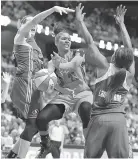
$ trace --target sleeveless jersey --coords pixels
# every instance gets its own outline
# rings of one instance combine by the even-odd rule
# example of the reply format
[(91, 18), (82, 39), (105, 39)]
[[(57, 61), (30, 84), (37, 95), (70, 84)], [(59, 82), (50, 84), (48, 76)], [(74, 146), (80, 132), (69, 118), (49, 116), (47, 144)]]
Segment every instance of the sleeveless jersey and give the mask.
[(43, 65), (42, 59), (43, 57), (40, 49), (37, 45), (35, 41), (32, 38), (31, 41), (30, 39), (26, 45), (19, 45), (15, 44), (13, 50), (14, 55), (17, 63), (17, 67), (16, 76), (25, 77), (29, 76), (28, 75), (28, 74), (37, 72), (38, 71), (42, 68), (42, 63)]
[(33, 47), (33, 73), (37, 72), (38, 71), (43, 68), (43, 55), (40, 48), (38, 46), (34, 38), (30, 38), (32, 39), (27, 40), (27, 43)]
[(106, 95), (107, 87), (108, 89), (108, 84), (111, 79), (115, 74), (115, 68), (113, 64), (110, 64), (110, 66), (108, 70), (105, 75), (97, 79), (96, 80), (95, 84), (94, 97), (94, 101), (92, 109), (92, 115), (104, 114), (105, 113), (118, 112), (125, 113), (124, 111), (124, 107), (123, 102), (124, 104), (125, 97), (128, 92), (129, 88), (126, 83), (127, 74), (127, 70), (126, 73), (126, 77), (123, 84), (116, 92), (111, 98), (110, 103), (105, 104), (104, 100)]
[[(81, 63), (83, 64), (78, 68), (75, 69), (75, 71), (65, 71), (61, 69), (56, 69), (56, 71), (55, 72), (58, 78), (58, 82), (60, 86), (64, 88), (68, 88), (74, 90), (75, 90), (75, 94), (79, 93), (86, 90), (90, 90), (90, 89), (87, 84), (86, 80), (85, 76), (86, 77), (85, 67), (85, 63)], [(61, 61), (63, 63), (69, 62), (74, 58), (76, 54), (72, 53), (74, 52), (72, 50), (70, 53), (65, 55), (65, 58), (62, 58)]]

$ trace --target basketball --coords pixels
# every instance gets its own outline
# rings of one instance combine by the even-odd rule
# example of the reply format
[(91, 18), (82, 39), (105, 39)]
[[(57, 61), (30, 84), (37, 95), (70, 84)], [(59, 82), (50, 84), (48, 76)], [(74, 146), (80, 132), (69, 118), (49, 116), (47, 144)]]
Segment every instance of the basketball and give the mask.
[(57, 77), (55, 73), (54, 72), (50, 74), (47, 69), (43, 69), (39, 71), (35, 74), (35, 76), (34, 80), (35, 86), (36, 86), (38, 90), (43, 91), (49, 93), (49, 94), (53, 92), (56, 84), (57, 84)]

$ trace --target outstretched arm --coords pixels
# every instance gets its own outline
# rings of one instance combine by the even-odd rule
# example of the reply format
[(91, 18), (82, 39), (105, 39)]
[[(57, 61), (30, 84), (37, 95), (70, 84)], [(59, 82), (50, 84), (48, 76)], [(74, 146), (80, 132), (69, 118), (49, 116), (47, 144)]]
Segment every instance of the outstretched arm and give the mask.
[(42, 21), (48, 16), (55, 12), (57, 12), (61, 14), (62, 16), (62, 13), (68, 14), (66, 13), (70, 12), (74, 12), (74, 10), (67, 8), (56, 6), (48, 10), (42, 12), (38, 14), (25, 24), (21, 26), (21, 28), (19, 30), (19, 34), (22, 36), (26, 36), (31, 29), (36, 25), (40, 23)]
[(100, 53), (98, 48), (97, 47), (94, 43), (93, 39), (86, 26), (83, 20), (84, 18), (85, 13), (82, 13), (82, 11), (84, 7), (81, 8), (81, 4), (79, 4), (76, 8), (76, 17), (79, 29), (81, 30), (82, 35), (85, 40), (86, 44), (88, 45), (88, 49), (89, 53), (87, 54), (86, 55), (86, 61), (91, 64), (94, 64), (99, 68), (107, 69), (109, 65), (105, 57)]
[[(121, 31), (122, 38), (124, 46), (125, 47), (132, 49), (132, 45), (131, 40), (125, 25), (124, 22), (124, 16), (127, 10), (125, 7), (124, 5), (124, 7), (121, 5), (117, 7), (116, 11), (116, 15), (114, 15), (116, 22), (119, 26)], [(133, 59), (133, 62), (129, 69), (130, 73), (133, 75), (135, 74), (135, 62)]]
[(123, 5), (121, 5), (117, 7), (116, 11), (116, 15), (114, 15), (114, 17), (116, 21), (116, 22), (119, 26), (121, 31), (123, 43), (125, 47), (132, 48), (132, 45), (131, 40), (125, 25), (124, 22), (124, 16), (127, 10), (124, 5), (124, 7), (121, 6)]

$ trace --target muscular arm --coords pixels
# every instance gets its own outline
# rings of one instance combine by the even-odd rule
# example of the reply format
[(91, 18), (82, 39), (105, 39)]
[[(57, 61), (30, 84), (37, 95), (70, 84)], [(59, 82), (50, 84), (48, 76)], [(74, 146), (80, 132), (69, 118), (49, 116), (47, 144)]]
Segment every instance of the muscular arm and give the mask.
[(123, 43), (125, 48), (126, 47), (132, 49), (132, 45), (131, 40), (125, 25), (124, 23), (120, 23), (119, 25), (121, 32)]
[[(25, 23), (27, 24), (22, 25), (20, 29), (19, 30), (19, 34), (16, 35), (21, 36), (20, 39), (22, 36), (22, 38), (26, 36), (31, 29), (38, 24), (48, 16), (52, 14), (54, 12), (59, 12), (62, 16), (62, 13), (66, 13), (67, 14), (69, 12), (74, 12), (74, 10), (67, 8), (56, 6), (54, 7), (52, 7), (52, 8), (42, 12), (38, 14), (34, 17), (33, 18), (33, 19), (27, 22)], [(16, 38), (17, 40), (17, 37)]]
[(73, 61), (65, 63), (60, 63), (59, 66), (60, 69), (67, 70), (74, 70), (75, 66), (75, 62)]
[[(118, 8), (117, 6), (116, 12), (116, 15), (114, 16), (117, 24), (119, 25), (121, 32), (123, 43), (125, 48), (126, 47), (132, 49), (132, 45), (131, 40), (125, 25), (124, 22), (124, 16), (126, 12), (125, 5), (124, 8), (121, 4)], [(135, 62), (133, 59), (133, 62), (129, 69), (129, 71), (133, 77), (135, 73)]]
[[(132, 49), (132, 45), (131, 40), (125, 25), (126, 24), (123, 23), (119, 24), (119, 25), (121, 32), (123, 43), (125, 48), (126, 47)], [(133, 62), (129, 69), (129, 71), (134, 77), (135, 71), (135, 62), (133, 59)]]
[(78, 68), (82, 63), (83, 62), (85, 61), (85, 55), (81, 56), (79, 52), (70, 62), (65, 63), (61, 63), (59, 64), (59, 68), (65, 70), (76, 70), (76, 68)]
[(54, 6), (53, 8), (49, 9), (38, 14), (34, 17), (33, 18), (32, 20), (27, 22), (23, 27), (21, 27), (19, 31), (20, 31), (20, 34), (24, 35), (24, 34), (29, 32), (34, 26), (38, 24), (42, 21), (48, 16), (52, 14), (54, 11)]
[(15, 37), (14, 42), (15, 43), (22, 42), (31, 29), (38, 24), (48, 16), (54, 12), (54, 7), (50, 9), (42, 12), (38, 14), (34, 17), (33, 18), (33, 19), (27, 22), (22, 26), (21, 27)]
[(84, 21), (81, 20), (80, 22), (79, 20), (77, 21), (80, 31), (81, 29), (82, 36), (85, 40), (85, 41), (88, 46), (88, 52), (90, 52), (86, 54), (86, 62), (88, 62), (88, 63), (96, 65), (98, 68), (107, 69), (109, 65), (106, 59), (100, 52), (96, 45), (94, 43), (93, 39), (86, 26), (85, 25)]

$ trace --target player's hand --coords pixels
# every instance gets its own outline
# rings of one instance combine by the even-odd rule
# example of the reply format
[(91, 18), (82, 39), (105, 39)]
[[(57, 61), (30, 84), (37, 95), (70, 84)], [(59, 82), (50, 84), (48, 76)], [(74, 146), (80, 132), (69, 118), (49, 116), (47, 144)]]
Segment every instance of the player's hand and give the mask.
[(54, 55), (51, 54), (51, 58), (53, 63), (56, 68), (60, 68), (59, 67), (61, 60), (61, 58), (57, 53), (53, 52)]
[(79, 52), (77, 53), (76, 54), (75, 59), (76, 67), (80, 66), (84, 61), (85, 63), (85, 55), (84, 53), (82, 57)]
[(36, 78), (43, 76), (46, 76), (44, 75), (48, 74), (48, 69), (42, 69), (38, 71), (38, 73), (37, 71), (33, 77)]
[(9, 73), (5, 72), (3, 72), (3, 74), (2, 78), (5, 83), (9, 84), (11, 80), (11, 76), (12, 77)]
[(68, 14), (70, 12), (75, 12), (75, 10), (71, 9), (58, 6), (54, 6), (54, 11), (60, 13), (61, 16), (62, 14), (63, 13)]
[(71, 95), (74, 99), (75, 96), (74, 91), (76, 91), (68, 88), (65, 88), (66, 94)]
[(116, 21), (117, 24), (121, 24), (124, 23), (124, 16), (127, 10), (128, 9), (124, 8), (126, 7), (121, 5), (117, 7), (116, 11), (116, 15), (114, 15), (114, 17)]
[(84, 6), (81, 6), (81, 2), (76, 8), (76, 19), (79, 21), (83, 21), (84, 19), (84, 17), (86, 13), (82, 13)]

